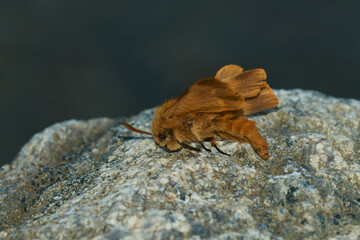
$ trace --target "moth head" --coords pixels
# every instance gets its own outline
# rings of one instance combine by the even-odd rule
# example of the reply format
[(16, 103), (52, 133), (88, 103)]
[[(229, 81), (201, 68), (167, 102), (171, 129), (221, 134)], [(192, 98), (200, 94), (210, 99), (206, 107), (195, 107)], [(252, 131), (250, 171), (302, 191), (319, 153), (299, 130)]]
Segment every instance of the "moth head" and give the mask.
[(134, 132), (145, 134), (152, 135), (155, 141), (159, 146), (164, 148), (170, 151), (175, 151), (179, 150), (182, 146), (181, 145), (172, 134), (172, 131), (161, 127), (161, 123), (159, 121), (155, 121), (155, 119), (154, 118), (153, 125), (153, 133), (151, 133), (137, 129), (126, 123), (119, 122), (128, 129)]
[(182, 147), (178, 141), (173, 135), (173, 131), (172, 129), (176, 127), (179, 123), (176, 118), (170, 117), (168, 115), (170, 109), (172, 108), (176, 101), (176, 99), (171, 99), (165, 102), (162, 106), (160, 106), (155, 110), (154, 114), (154, 118), (152, 124), (152, 131), (155, 142), (160, 146), (170, 151), (174, 151), (178, 150)]
[(132, 131), (144, 134), (152, 135), (155, 141), (159, 146), (164, 148), (170, 151), (174, 151), (178, 150), (182, 147), (178, 140), (174, 137), (172, 133), (172, 129), (178, 125), (179, 121), (176, 119), (166, 117), (169, 110), (174, 104), (176, 101), (176, 99), (171, 99), (163, 104), (163, 105), (157, 108), (154, 113), (154, 117), (152, 125), (152, 133), (146, 132), (135, 128), (128, 124), (124, 123), (119, 123), (127, 128)]
[(166, 128), (167, 122), (159, 116), (155, 115), (152, 125), (152, 127), (153, 137), (155, 141), (159, 146), (164, 148), (170, 151), (176, 151), (180, 149), (181, 147), (180, 143), (179, 143), (173, 135), (172, 128)]

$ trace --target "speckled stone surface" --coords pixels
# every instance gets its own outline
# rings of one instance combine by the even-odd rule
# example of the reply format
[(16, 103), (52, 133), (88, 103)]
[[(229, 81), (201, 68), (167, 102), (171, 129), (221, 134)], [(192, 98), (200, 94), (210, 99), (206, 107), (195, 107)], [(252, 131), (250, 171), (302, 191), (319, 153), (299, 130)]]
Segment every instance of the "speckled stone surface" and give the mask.
[(227, 141), (219, 142), (219, 147), (232, 156), (228, 157), (215, 152), (209, 153), (205, 151), (199, 153), (185, 150), (171, 154), (157, 147), (149, 136), (130, 132), (118, 123), (125, 120), (138, 128), (150, 131), (153, 109), (146, 110), (128, 119), (94, 119), (87, 121), (69, 121), (56, 124), (35, 135), (22, 149), (12, 163), (2, 167), (0, 171), (0, 239), (210, 239), (359, 239), (360, 232), (360, 101), (334, 98), (312, 91), (294, 90), (290, 91), (276, 90), (280, 103), (279, 108), (250, 117), (258, 122), (258, 127), (269, 143), (272, 156), (266, 161), (257, 156), (250, 145)]

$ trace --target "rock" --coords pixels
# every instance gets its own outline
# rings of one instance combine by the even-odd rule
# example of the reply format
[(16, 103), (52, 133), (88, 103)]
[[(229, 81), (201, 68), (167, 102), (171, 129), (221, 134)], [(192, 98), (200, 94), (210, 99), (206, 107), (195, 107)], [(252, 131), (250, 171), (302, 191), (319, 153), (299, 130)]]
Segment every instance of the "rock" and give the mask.
[[(185, 149), (171, 154), (157, 147), (151, 137), (130, 132), (119, 124), (120, 119), (94, 119), (87, 121), (69, 121), (56, 124), (35, 135), (22, 149), (12, 163), (2, 167), (0, 173), (0, 238), (20, 239), (184, 239), (214, 238), (219, 239), (357, 239), (360, 235), (360, 101), (335, 98), (311, 91), (295, 90), (290, 91), (276, 90), (280, 103), (279, 108), (250, 117), (258, 122), (258, 127), (269, 143), (272, 156), (266, 161), (260, 158), (249, 145), (228, 141), (219, 142), (219, 146), (224, 152), (231, 153), (231, 158), (214, 152), (193, 152)], [(126, 120), (139, 129), (150, 131), (153, 114), (152, 108)]]

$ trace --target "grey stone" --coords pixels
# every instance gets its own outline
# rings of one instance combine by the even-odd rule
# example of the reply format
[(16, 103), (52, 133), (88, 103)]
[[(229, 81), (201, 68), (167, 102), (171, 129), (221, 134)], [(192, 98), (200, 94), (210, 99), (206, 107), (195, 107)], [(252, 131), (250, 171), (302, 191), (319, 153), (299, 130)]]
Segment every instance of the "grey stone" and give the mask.
[(280, 103), (279, 108), (251, 116), (256, 121), (261, 132), (269, 142), (271, 157), (267, 160), (261, 159), (248, 144), (220, 140), (219, 146), (224, 152), (231, 153), (231, 158), (216, 152), (193, 152), (185, 149), (174, 153), (169, 153), (156, 146), (151, 137), (130, 132), (118, 123), (125, 120), (139, 129), (150, 131), (153, 114), (153, 108), (127, 119), (94, 119), (87, 121), (68, 121), (56, 124), (35, 135), (21, 150), (12, 163), (1, 167), (0, 175), (0, 239), (198, 239), (202, 238), (227, 239), (356, 239), (360, 236), (360, 101), (334, 98), (314, 91), (292, 90), (276, 90)]

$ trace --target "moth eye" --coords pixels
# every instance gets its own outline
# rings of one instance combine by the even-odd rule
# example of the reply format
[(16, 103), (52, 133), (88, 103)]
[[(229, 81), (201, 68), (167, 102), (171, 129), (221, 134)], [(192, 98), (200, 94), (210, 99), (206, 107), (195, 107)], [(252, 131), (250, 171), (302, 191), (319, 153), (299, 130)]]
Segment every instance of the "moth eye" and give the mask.
[(158, 137), (162, 140), (163, 140), (167, 137), (161, 134), (159, 134)]

